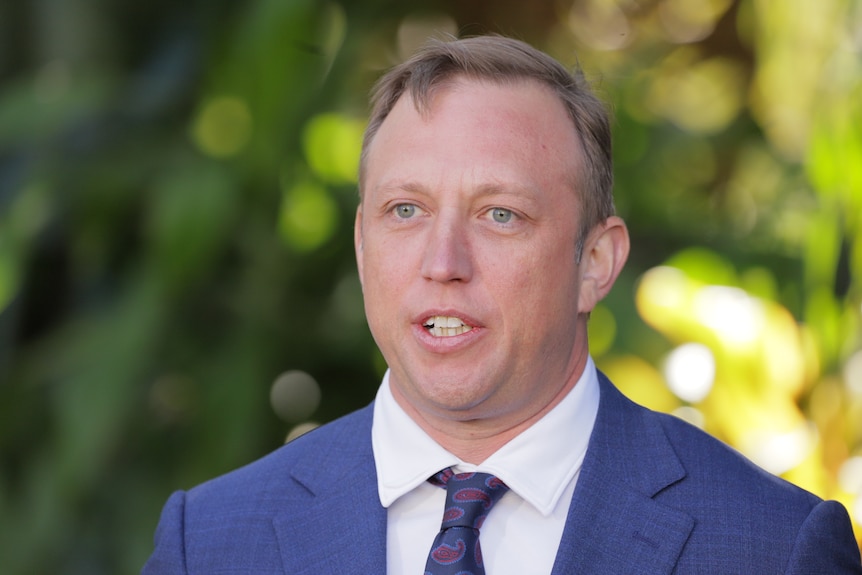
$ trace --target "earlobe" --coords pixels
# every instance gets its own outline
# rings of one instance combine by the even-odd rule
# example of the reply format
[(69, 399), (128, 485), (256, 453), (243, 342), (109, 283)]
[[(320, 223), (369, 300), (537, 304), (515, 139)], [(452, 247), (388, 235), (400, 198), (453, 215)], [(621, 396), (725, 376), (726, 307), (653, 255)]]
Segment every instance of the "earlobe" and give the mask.
[(621, 218), (612, 215), (606, 222), (595, 227), (589, 235), (581, 265), (583, 269), (581, 287), (579, 295), (579, 313), (588, 313), (610, 292), (626, 261), (629, 253), (630, 243), (627, 227)]

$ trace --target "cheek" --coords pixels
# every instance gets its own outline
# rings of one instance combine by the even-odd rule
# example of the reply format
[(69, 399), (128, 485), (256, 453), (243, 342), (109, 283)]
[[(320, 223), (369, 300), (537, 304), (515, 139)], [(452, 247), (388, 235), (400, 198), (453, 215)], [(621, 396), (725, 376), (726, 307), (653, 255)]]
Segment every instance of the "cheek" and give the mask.
[(564, 246), (553, 245), (559, 242), (553, 242), (552, 245), (532, 245), (520, 250), (509, 248), (503, 251), (503, 257), (495, 256), (495, 268), (506, 271), (506, 275), (511, 276), (511, 282), (526, 291), (563, 290), (572, 285), (577, 272), (574, 260), (574, 249), (567, 250)]
[(378, 289), (394, 288), (393, 282), (403, 282), (411, 271), (408, 266), (409, 254), (407, 249), (392, 249), (386, 246), (374, 246), (373, 250), (368, 251), (365, 256), (367, 271), (367, 280), (378, 284)]
[(401, 293), (412, 274), (408, 267), (406, 250), (393, 250), (372, 242), (365, 242), (363, 260), (364, 267), (363, 290), (366, 302), (366, 309), (378, 313), (385, 313), (387, 308), (394, 308), (399, 299), (397, 294)]
[(516, 260), (510, 260), (512, 265), (508, 266), (504, 284), (496, 288), (501, 297), (508, 300), (507, 305), (518, 311), (526, 323), (537, 324), (546, 322), (553, 323), (557, 320), (567, 321), (574, 318), (577, 313), (578, 293), (577, 268), (574, 262), (564, 259), (571, 254), (564, 253), (546, 252), (540, 256)]
[(365, 250), (366, 267), (381, 277), (387, 277), (388, 281), (403, 283), (418, 276), (421, 272), (421, 263), (429, 242), (428, 235), (418, 231), (407, 233), (388, 233), (384, 231), (373, 235), (366, 241)]

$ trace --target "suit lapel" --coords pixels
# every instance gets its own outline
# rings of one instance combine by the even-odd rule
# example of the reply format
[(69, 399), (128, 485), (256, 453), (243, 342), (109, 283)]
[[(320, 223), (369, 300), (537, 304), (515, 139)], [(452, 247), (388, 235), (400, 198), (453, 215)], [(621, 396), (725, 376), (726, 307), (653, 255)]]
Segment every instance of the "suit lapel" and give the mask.
[(571, 504), (569, 514), (552, 575), (582, 573), (616, 575), (622, 573), (671, 574), (695, 522), (689, 515), (658, 503), (652, 498), (659, 492), (684, 478), (685, 472), (668, 441), (663, 429), (649, 413), (623, 397), (604, 376), (600, 374), (601, 396), (597, 419)]
[(291, 510), (275, 517), (273, 523), (278, 537), (285, 572), (294, 575), (344, 572), (349, 565), (349, 572), (386, 573), (386, 510), (381, 506), (377, 491), (377, 481), (370, 436), (372, 409), (366, 408), (354, 425), (343, 426), (336, 440), (309, 454), (292, 472), (292, 480), (302, 485), (293, 488), (286, 508)]
[[(600, 373), (601, 398), (597, 419), (571, 505), (552, 575), (588, 573), (596, 575), (618, 575), (622, 573), (670, 575), (695, 523), (691, 516), (656, 502), (653, 497), (686, 475), (658, 421), (626, 398)], [(276, 516), (273, 522), (278, 538), (285, 572), (297, 575), (342, 572), (350, 565), (350, 572), (386, 573), (386, 511), (379, 503), (370, 434), (372, 410), (368, 408), (341, 428), (333, 441), (310, 450), (294, 469), (290, 480), (298, 483), (287, 495), (286, 508), (292, 510)]]

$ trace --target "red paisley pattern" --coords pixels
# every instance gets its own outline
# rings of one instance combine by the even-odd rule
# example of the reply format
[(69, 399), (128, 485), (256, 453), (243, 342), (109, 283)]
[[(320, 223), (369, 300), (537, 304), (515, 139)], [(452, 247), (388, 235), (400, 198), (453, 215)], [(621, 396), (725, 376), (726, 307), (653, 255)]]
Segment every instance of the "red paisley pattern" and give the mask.
[(479, 530), (492, 507), (508, 490), (507, 486), (496, 477), (482, 473), (471, 473), (455, 474), (447, 468), (428, 480), (433, 484), (447, 489), (446, 505), (440, 532), (435, 539), (426, 564), (425, 575), (485, 575), (483, 560), (479, 538)]

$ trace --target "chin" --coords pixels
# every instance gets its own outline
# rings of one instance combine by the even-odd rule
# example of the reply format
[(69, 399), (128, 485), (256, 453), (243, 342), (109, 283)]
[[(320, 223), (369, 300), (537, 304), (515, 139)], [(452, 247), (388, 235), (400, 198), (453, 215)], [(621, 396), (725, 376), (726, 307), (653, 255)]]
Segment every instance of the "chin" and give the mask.
[(437, 382), (421, 388), (422, 399), (442, 411), (451, 412), (465, 412), (474, 410), (482, 405), (488, 396), (488, 390), (466, 383), (441, 383)]

